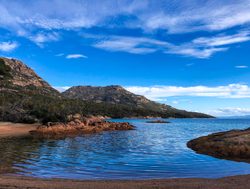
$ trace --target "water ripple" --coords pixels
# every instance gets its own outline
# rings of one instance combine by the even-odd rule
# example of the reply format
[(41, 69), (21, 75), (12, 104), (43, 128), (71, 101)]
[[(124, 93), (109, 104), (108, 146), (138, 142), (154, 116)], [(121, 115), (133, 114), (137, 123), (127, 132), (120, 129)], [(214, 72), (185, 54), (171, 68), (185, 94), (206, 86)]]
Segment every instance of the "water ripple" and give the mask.
[[(96, 179), (136, 179), (159, 178), (196, 177), (201, 177), (212, 178), (240, 174), (250, 174), (250, 164), (217, 159), (209, 156), (197, 154), (186, 147), (186, 142), (194, 138), (214, 132), (217, 132), (236, 128), (240, 129), (249, 127), (250, 120), (203, 119), (171, 119), (171, 124), (149, 124), (142, 120), (136, 119), (134, 120), (126, 120), (137, 126), (136, 130), (130, 131), (108, 132), (72, 138), (67, 138), (63, 140), (36, 140), (29, 138), (1, 139), (0, 144), (0, 161), (1, 165), (10, 165), (15, 170), (17, 174), (29, 176), (48, 178)], [(114, 120), (117, 121), (125, 121), (123, 120)]]

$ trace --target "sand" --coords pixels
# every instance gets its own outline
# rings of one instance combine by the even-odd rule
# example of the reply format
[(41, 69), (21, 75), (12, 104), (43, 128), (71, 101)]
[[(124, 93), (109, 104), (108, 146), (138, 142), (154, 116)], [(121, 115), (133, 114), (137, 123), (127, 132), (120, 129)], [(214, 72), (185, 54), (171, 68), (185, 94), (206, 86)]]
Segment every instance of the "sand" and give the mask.
[(51, 180), (40, 179), (17, 177), (12, 177), (0, 176), (0, 188), (3, 189), (50, 189), (246, 189), (250, 188), (250, 175), (246, 175), (244, 176), (237, 176), (218, 179), (175, 179), (153, 180), (129, 181), (90, 181), (68, 180), (57, 180), (59, 179)]
[(0, 122), (0, 137), (13, 137), (25, 135), (29, 135), (29, 131), (36, 129), (39, 125), (37, 124), (26, 124), (18, 123), (4, 122)]

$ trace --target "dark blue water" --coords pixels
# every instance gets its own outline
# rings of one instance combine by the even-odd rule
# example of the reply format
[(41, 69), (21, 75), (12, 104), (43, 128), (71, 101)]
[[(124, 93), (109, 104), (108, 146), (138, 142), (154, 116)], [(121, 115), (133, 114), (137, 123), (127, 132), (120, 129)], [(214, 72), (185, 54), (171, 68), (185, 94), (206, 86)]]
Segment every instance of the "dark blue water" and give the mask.
[(250, 120), (244, 119), (181, 119), (171, 119), (169, 124), (153, 124), (145, 123), (146, 120), (133, 119), (135, 120), (115, 120), (118, 121), (129, 121), (137, 127), (134, 131), (126, 131), (106, 132), (98, 134), (86, 135), (82, 137), (68, 138), (61, 140), (45, 140), (39, 141), (26, 138), (22, 139), (10, 140), (1, 141), (0, 150), (0, 161), (2, 165), (7, 164), (11, 166), (16, 174), (38, 177), (49, 178), (93, 179), (133, 179), (191, 177), (199, 177), (214, 178), (231, 175), (250, 174), (250, 164), (219, 159), (204, 155), (197, 154), (185, 146), (188, 140), (211, 133), (233, 129), (241, 129), (250, 127)]

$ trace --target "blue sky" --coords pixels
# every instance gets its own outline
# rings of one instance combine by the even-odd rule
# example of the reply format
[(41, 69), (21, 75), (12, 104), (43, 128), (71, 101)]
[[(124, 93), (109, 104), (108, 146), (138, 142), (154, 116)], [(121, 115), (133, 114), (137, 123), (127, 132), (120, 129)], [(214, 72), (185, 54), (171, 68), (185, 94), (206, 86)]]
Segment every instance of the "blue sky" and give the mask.
[(207, 0), (122, 0), (40, 0), (32, 1), (12, 0), (14, 1), (0, 0), (0, 56), (19, 58), (32, 68), (53, 86), (61, 90), (74, 85), (95, 85), (102, 86), (114, 84), (121, 85), (134, 93), (144, 95), (148, 98), (180, 108), (208, 113), (219, 116), (232, 115), (245, 115), (250, 114), (250, 88), (249, 84), (250, 74), (250, 0), (225, 1)]

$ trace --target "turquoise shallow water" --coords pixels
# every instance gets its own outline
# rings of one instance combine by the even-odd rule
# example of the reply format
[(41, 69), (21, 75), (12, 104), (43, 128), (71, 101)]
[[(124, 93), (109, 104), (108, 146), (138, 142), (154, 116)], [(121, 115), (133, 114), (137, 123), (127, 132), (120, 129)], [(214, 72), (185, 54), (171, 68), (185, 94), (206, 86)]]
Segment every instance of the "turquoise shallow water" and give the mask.
[(136, 126), (136, 130), (130, 131), (123, 131), (107, 132), (60, 140), (36, 140), (28, 138), (10, 139), (5, 139), (0, 141), (0, 165), (6, 165), (13, 168), (15, 174), (46, 178), (96, 179), (137, 179), (160, 178), (172, 178), (195, 177), (215, 178), (232, 175), (246, 174), (250, 174), (250, 164), (219, 159), (204, 155), (197, 154), (186, 147), (186, 142), (194, 138), (211, 133), (233, 129), (241, 129), (250, 127), (250, 120), (244, 119), (170, 119), (170, 124), (158, 124), (146, 123), (146, 120), (139, 119), (127, 120), (113, 120), (116, 121), (128, 121)]

